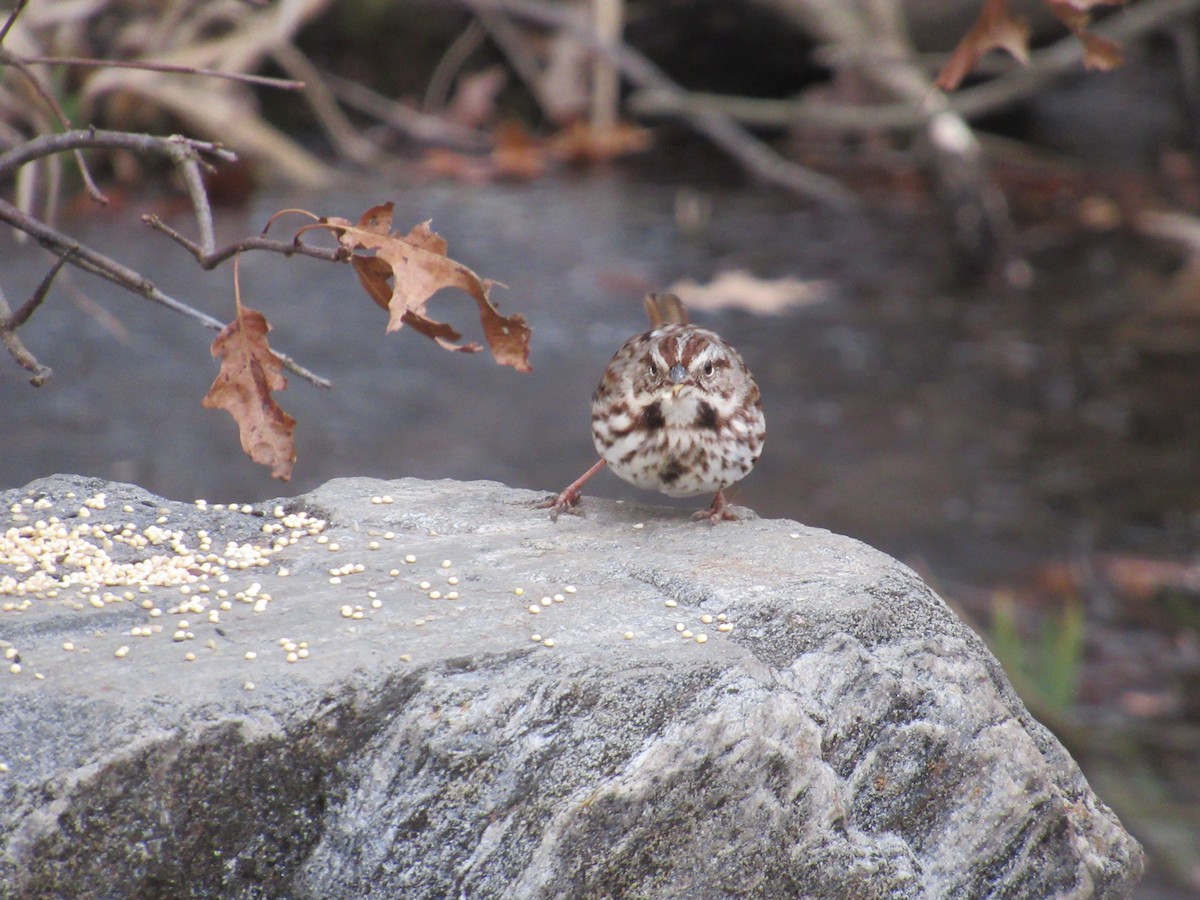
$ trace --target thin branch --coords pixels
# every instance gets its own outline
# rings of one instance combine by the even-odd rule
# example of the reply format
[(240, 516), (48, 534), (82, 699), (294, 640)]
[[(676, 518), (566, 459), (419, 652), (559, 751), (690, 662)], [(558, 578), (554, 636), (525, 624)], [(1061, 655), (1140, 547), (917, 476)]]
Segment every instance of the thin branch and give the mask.
[(30, 297), (15, 312), (8, 316), (4, 326), (12, 329), (21, 327), (44, 301), (55, 278), (70, 259), (71, 253), (59, 257)]
[(490, 137), (482, 132), (447, 121), (437, 116), (421, 112), (400, 102), (392, 100), (359, 83), (322, 71), (322, 77), (340, 102), (351, 108), (375, 118), (386, 125), (415, 139), (441, 145), (447, 145), (475, 151), (490, 149), (493, 143)]
[[(684, 114), (693, 126), (762, 179), (837, 209), (846, 210), (857, 208), (861, 203), (854, 194), (836, 181), (785, 159), (728, 117), (712, 110)], [(538, 0), (458, 0), (476, 13), (492, 10), (506, 12), (542, 25), (565, 30), (591, 50), (612, 60), (626, 78), (639, 87), (654, 89), (681, 98), (687, 93), (643, 55), (622, 44), (613, 44), (600, 39), (591, 28), (576, 21), (567, 9)]]
[(279, 253), (286, 256), (301, 255), (329, 262), (345, 262), (351, 253), (346, 247), (326, 248), (316, 247), (297, 241), (286, 241), (269, 238), (263, 235), (250, 237), (230, 244), (218, 250), (207, 250), (193, 242), (163, 222), (155, 215), (148, 214), (141, 217), (143, 223), (173, 240), (193, 255), (203, 269), (210, 270), (241, 251), (260, 250)]
[(18, 0), (2, 28), (0, 28), (0, 45), (2, 45), (11, 29), (15, 25), (16, 20), (27, 5), (30, 0)]
[(444, 109), (449, 99), (452, 84), (468, 57), (482, 45), (486, 37), (486, 33), (480, 21), (474, 18), (468, 24), (465, 30), (455, 39), (436, 65), (426, 88), (422, 106), (425, 111)]
[(52, 370), (40, 363), (28, 349), (15, 331), (17, 324), (13, 322), (15, 318), (11, 313), (11, 309), (4, 295), (0, 291), (0, 343), (21, 366), (34, 374), (29, 383), (36, 387), (44, 385), (52, 376)]
[[(69, 256), (68, 262), (78, 268), (96, 275), (129, 291), (192, 319), (213, 330), (219, 331), (224, 327), (224, 323), (164, 293), (146, 277), (103, 254), (81, 244), (44, 223), (32, 218), (6, 201), (0, 198), (0, 220), (29, 234), (45, 248), (60, 256)], [(283, 356), (288, 369), (318, 387), (329, 387), (330, 383)]]
[[(22, 60), (0, 47), (0, 63), (11, 64), (24, 78), (43, 104), (51, 110), (64, 129), (70, 129), (72, 125), (56, 98), (47, 91)], [(81, 153), (76, 149), (73, 154), (86, 190), (95, 201), (107, 207), (109, 201), (96, 184)]]
[[(643, 115), (692, 114), (708, 111), (724, 114), (746, 125), (764, 127), (811, 126), (853, 132), (880, 130), (918, 131), (928, 124), (928, 109), (922, 102), (899, 102), (868, 106), (840, 105), (805, 100), (769, 99), (698, 93), (679, 95), (647, 88), (630, 98), (630, 108)], [(1082, 62), (1085, 48), (1073, 34), (1032, 53), (1029, 65), (1011, 69), (991, 80), (947, 95), (948, 110), (967, 119), (977, 119), (1025, 99), (1065, 72), (1077, 68)], [(1091, 32), (1117, 42), (1129, 41), (1200, 8), (1200, 0), (1145, 0), (1093, 25)], [(861, 62), (863, 54), (876, 54), (872, 48), (854, 55), (840, 51), (826, 55), (838, 65)]]
[(295, 80), (202, 68), (184, 65), (135, 60), (118, 60), (47, 56), (22, 56), (21, 61), (32, 64), (62, 65), (76, 67), (107, 68), (118, 68), (212, 77), (253, 85), (265, 86), (282, 90), (295, 91), (303, 90), (306, 86), (306, 82)]
[(0, 156), (0, 180), (32, 160), (58, 153), (81, 149), (122, 149), (141, 154), (156, 154), (177, 161), (190, 152), (207, 153), (226, 161), (236, 161), (237, 155), (216, 143), (197, 140), (176, 135), (167, 137), (94, 129), (82, 129), (55, 134), (38, 136)]

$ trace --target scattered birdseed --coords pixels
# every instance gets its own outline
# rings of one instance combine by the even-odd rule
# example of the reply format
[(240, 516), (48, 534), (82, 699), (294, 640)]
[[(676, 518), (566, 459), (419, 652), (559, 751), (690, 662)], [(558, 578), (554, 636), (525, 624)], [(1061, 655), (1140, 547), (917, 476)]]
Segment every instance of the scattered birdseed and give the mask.
[(280, 567), (276, 573), (278, 577), (288, 577), (290, 574), (290, 570), (286, 567)]
[(257, 657), (257, 653), (252, 650), (245, 652), (244, 657), (247, 660), (255, 660)]
[(373, 609), (377, 609), (381, 608), (383, 604), (382, 600), (376, 599), (372, 599), (371, 605)]
[(380, 549), (380, 545), (378, 541), (372, 540), (367, 545), (368, 550), (376, 550)]
[(75, 649), (74, 643), (70, 641), (64, 641), (61, 648), (65, 651), (71, 651)]
[(548, 647), (554, 647), (556, 643), (555, 639), (551, 638), (545, 638), (542, 642), (543, 646)]
[(447, 578), (447, 583), (453, 586), (459, 584), (459, 578), (456, 576), (451, 576)]
[(407, 554), (404, 558), (404, 562), (408, 564), (414, 564), (417, 560), (416, 556), (412, 554)]
[(721, 622), (726, 621), (728, 617), (726, 613), (722, 613), (717, 615), (717, 620)]
[(678, 605), (676, 600), (672, 599), (667, 599), (664, 604), (666, 607), (673, 608)]
[(348, 605), (343, 605), (340, 609), (341, 616), (345, 618), (350, 618), (354, 611), (352, 606)]
[(431, 588), (431, 583), (427, 581), (421, 581), (418, 585), (419, 589), (423, 590), (427, 590)]
[(387, 540), (393, 540), (395, 536), (395, 533), (391, 531), (386, 531), (383, 536)]
[(645, 526), (644, 523), (638, 522), (640, 523), (636, 523), (632, 526), (634, 530), (639, 530), (644, 529)]
[(710, 614), (704, 614), (700, 616), (701, 622), (705, 624), (710, 624), (714, 621), (714, 617)]
[(434, 600), (441, 599), (442, 595), (440, 591), (434, 590), (428, 593), (429, 598)]
[(624, 640), (632, 640), (634, 637), (634, 633), (631, 631), (627, 631), (623, 634)]
[(288, 652), (285, 657), (285, 661), (289, 663), (296, 663), (299, 659), (299, 655), (295, 652)]
[(377, 505), (382, 503), (382, 496), (375, 495), (370, 497), (370, 503)]
[(792, 539), (798, 539), (800, 536), (800, 534), (796, 532), (791, 532), (788, 536)]
[(563, 594), (559, 593), (560, 594), (555, 594), (552, 598), (554, 602), (561, 603), (565, 601), (565, 598)]
[(188, 651), (190, 652), (185, 653), (184, 658), (185, 661), (190, 662), (195, 661), (196, 657), (194, 652)]
[(452, 562), (448, 559), (444, 559), (438, 568), (447, 569), (451, 568)]
[(535, 604), (528, 607), (528, 611), (532, 614), (540, 614), (542, 608), (538, 605)]
[(734, 626), (730, 623), (723, 623), (718, 626), (718, 631), (727, 633), (733, 630)]
[(681, 636), (686, 639), (691, 639), (694, 633), (687, 629), (684, 629), (681, 633), (680, 631)]
[(377, 592), (374, 590), (369, 590), (367, 593), (367, 597), (373, 599), (377, 597)]
[(696, 643), (706, 643), (708, 639), (706, 634), (701, 633), (695, 636)]
[(0, 773), (7, 774), (10, 770), (8, 764), (0, 761)]
[(683, 623), (676, 623), (675, 628), (676, 632), (683, 632), (686, 627)]
[(569, 594), (573, 594), (577, 592), (577, 588), (573, 585), (566, 585), (564, 588), (564, 592)]
[(460, 597), (457, 591), (449, 591), (445, 596), (446, 599), (451, 601), (456, 600)]
[(328, 550), (332, 552), (340, 550), (340, 545), (336, 542), (332, 542), (328, 544)]
[(329, 583), (335, 585), (341, 583), (341, 578), (338, 576), (333, 576), (328, 579)]
[(246, 681), (243, 685), (243, 689), (247, 691), (253, 691), (255, 688), (255, 683), (251, 681)]
[(394, 502), (394, 498), (390, 495), (383, 495), (380, 501), (384, 504), (391, 504)]
[(544, 596), (539, 601), (540, 605), (544, 607), (548, 607), (552, 605), (553, 601), (549, 596)]
[(306, 647), (302, 645), (296, 652), (297, 656), (301, 659), (306, 659), (309, 655), (309, 651)]
[(522, 596), (525, 592), (522, 587), (514, 588), (513, 593), (517, 596)]
[(400, 573), (398, 569), (393, 568), (389, 572), (389, 576), (394, 577), (398, 577)]
[[(22, 667), (20, 663), (14, 663), (9, 666), (9, 670), (11, 674), (17, 675), (22, 671)], [(117, 653), (119, 656), (124, 654)]]
[(124, 658), (129, 652), (129, 647), (126, 645), (120, 645), (115, 651), (114, 655), (118, 658)]
[(540, 643), (543, 639), (541, 634), (535, 633), (530, 636), (530, 640), (536, 643)]

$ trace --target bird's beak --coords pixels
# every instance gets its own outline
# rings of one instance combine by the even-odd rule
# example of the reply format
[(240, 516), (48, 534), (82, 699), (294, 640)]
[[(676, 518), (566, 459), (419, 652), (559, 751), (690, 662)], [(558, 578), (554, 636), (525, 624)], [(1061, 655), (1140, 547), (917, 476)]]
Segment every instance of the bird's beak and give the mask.
[(668, 376), (672, 384), (672, 396), (678, 396), (684, 385), (683, 383), (688, 374), (686, 369), (682, 364), (678, 363), (670, 368)]

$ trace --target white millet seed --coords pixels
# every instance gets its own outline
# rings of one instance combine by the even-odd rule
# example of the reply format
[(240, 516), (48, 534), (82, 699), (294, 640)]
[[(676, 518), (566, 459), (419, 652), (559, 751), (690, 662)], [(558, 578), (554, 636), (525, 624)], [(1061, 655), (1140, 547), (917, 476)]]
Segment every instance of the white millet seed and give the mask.
[(389, 572), (390, 577), (398, 577), (400, 573), (398, 569), (393, 568)]
[(690, 630), (686, 629), (679, 633), (682, 637), (686, 639), (690, 639), (693, 637), (693, 633)]
[(702, 633), (695, 636), (696, 643), (703, 643), (707, 642), (708, 638), (709, 637), (705, 634)]
[(114, 655), (118, 658), (124, 658), (129, 652), (129, 647), (126, 645), (120, 645), (115, 651)]
[(564, 592), (569, 594), (573, 594), (577, 592), (577, 588), (573, 585), (568, 585), (564, 587)]
[(554, 647), (556, 643), (555, 639), (551, 638), (545, 638), (543, 642), (542, 641), (543, 646), (548, 647)]
[(517, 596), (521, 596), (525, 593), (524, 588), (520, 587), (516, 587), (518, 588), (514, 588), (513, 593)]
[(704, 614), (700, 616), (700, 621), (705, 624), (710, 624), (714, 621), (714, 617), (710, 614)]
[(288, 652), (285, 657), (285, 661), (289, 663), (296, 663), (299, 658), (298, 654), (295, 652)]
[(371, 602), (371, 607), (374, 609), (379, 609), (382, 607), (383, 603), (380, 599), (373, 599)]
[(184, 658), (185, 661), (190, 662), (195, 661), (196, 657), (194, 652), (188, 651), (190, 652), (185, 653)]
[(530, 636), (530, 640), (536, 643), (539, 643), (543, 640), (542, 635), (535, 633)]
[(457, 591), (449, 591), (445, 596), (446, 599), (451, 601), (456, 600), (460, 597)]
[(528, 607), (528, 611), (532, 614), (540, 614), (542, 608), (538, 605), (535, 604)]
[(253, 691), (255, 688), (255, 683), (251, 681), (246, 681), (243, 685), (243, 689), (247, 691)]
[(302, 646), (296, 652), (297, 656), (301, 659), (306, 659), (309, 655), (309, 651), (306, 647)]
[(431, 586), (430, 582), (426, 581), (421, 581), (418, 585), (419, 589), (424, 590), (430, 590)]
[(447, 583), (453, 586), (459, 584), (459, 578), (456, 576), (451, 576), (447, 578)]
[(644, 529), (645, 526), (644, 523), (637, 523), (632, 526), (634, 530), (639, 530)]
[(376, 550), (380, 549), (380, 545), (378, 541), (369, 541), (366, 547), (370, 550)]
[(383, 495), (381, 499), (383, 504), (390, 504), (394, 503), (394, 498), (390, 495)]
[(564, 595), (560, 593), (556, 593), (552, 598), (554, 602), (561, 603), (565, 601)]
[(379, 495), (375, 495), (370, 497), (370, 503), (377, 505), (382, 503), (382, 499)]
[(395, 533), (391, 531), (386, 531), (383, 536), (387, 540), (393, 540), (395, 536)]
[(74, 643), (70, 641), (64, 641), (61, 648), (65, 651), (71, 651), (75, 649)]
[(446, 569), (451, 568), (452, 564), (451, 560), (445, 558), (440, 564), (439, 568)]
[(634, 632), (630, 631), (625, 631), (623, 636), (625, 640), (632, 640), (634, 637)]
[(257, 654), (254, 650), (245, 651), (244, 658), (251, 661), (257, 659)]
[(718, 626), (718, 631), (726, 633), (732, 631), (734, 626), (730, 623), (723, 623)]
[(676, 632), (681, 632), (685, 630), (686, 626), (682, 623), (676, 623), (675, 628)]
[(342, 579), (338, 576), (333, 576), (328, 579), (329, 583), (335, 585), (340, 584)]
[[(13, 662), (9, 667), (10, 673), (15, 675), (19, 674), (22, 670), (21, 664)], [(123, 655), (122, 653), (117, 655)]]
[(404, 562), (407, 564), (411, 564), (415, 563), (417, 559), (415, 555), (411, 554), (407, 554), (404, 558)]

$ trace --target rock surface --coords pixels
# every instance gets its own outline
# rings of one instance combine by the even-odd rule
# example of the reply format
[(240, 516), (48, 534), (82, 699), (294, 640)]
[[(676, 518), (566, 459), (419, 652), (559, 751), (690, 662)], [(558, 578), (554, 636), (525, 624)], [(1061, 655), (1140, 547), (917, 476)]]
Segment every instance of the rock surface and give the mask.
[[(0, 679), (0, 891), (6, 897), (888, 897), (1126, 897), (1142, 871), (1142, 850), (1096, 796), (1062, 746), (1026, 712), (988, 650), (908, 568), (856, 541), (790, 522), (753, 519), (714, 528), (690, 525), (684, 513), (584, 498), (587, 517), (550, 522), (531, 494), (492, 483), (338, 480), (297, 499), (238, 510), (166, 501), (128, 485), (58, 475), (0, 495), (0, 649), (7, 653)], [(53, 543), (54, 535), (90, 552), (91, 577), (129, 578), (117, 565), (157, 556), (140, 575), (164, 586), (66, 584), (85, 562)], [(42, 576), (13, 561), (41, 541)], [(267, 556), (247, 548), (286, 544)]]

